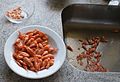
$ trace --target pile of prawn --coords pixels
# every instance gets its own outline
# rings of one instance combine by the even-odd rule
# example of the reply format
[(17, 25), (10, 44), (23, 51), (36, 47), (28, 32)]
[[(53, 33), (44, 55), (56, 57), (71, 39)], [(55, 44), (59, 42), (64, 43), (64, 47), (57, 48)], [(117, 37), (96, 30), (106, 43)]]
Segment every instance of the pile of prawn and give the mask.
[(54, 63), (54, 57), (56, 52), (57, 54), (57, 48), (54, 48), (49, 44), (48, 37), (45, 33), (42, 32), (37, 29), (24, 33), (19, 32), (19, 33), (18, 37), (13, 46), (14, 48), (13, 58), (14, 58), (16, 62), (19, 66), (24, 68), (26, 70), (30, 70), (36, 72), (41, 71), (39, 70), (47, 69), (53, 65)]

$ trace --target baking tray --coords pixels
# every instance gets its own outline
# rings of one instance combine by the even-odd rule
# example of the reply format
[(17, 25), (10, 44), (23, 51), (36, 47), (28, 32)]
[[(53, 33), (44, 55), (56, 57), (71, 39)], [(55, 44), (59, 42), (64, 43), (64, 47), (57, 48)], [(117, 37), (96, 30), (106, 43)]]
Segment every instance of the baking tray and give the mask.
[[(90, 38), (97, 36), (105, 36), (105, 38), (109, 41), (106, 43), (100, 43), (98, 48), (96, 49), (101, 52), (102, 52), (101, 63), (105, 68), (109, 69), (110, 72), (119, 72), (120, 70), (120, 33), (120, 7), (118, 6), (97, 5), (88, 4), (73, 4), (63, 9), (62, 14), (62, 20), (63, 28), (64, 40), (66, 44), (71, 46), (73, 50), (73, 52), (67, 50), (67, 59), (70, 64), (74, 67), (81, 70), (84, 70), (84, 66), (81, 66), (77, 63), (76, 56), (83, 51), (83, 50), (79, 41), (77, 40), (81, 39), (85, 39)], [(80, 51), (79, 49), (80, 47)]]

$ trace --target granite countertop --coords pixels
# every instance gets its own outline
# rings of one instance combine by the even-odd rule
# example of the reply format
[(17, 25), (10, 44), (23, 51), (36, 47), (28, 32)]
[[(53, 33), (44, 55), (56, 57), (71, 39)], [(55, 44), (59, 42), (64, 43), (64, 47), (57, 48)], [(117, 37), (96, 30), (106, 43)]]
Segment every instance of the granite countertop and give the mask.
[[(4, 59), (4, 45), (7, 39), (10, 35), (12, 33), (17, 29), (22, 27), (25, 26), (34, 24), (38, 24), (44, 26), (46, 26), (52, 29), (58, 33), (62, 38), (63, 36), (62, 30), (61, 15), (62, 9), (66, 6), (70, 4), (77, 3), (86, 4), (84, 3), (91, 4), (104, 4), (106, 3), (101, 0), (32, 0), (32, 2), (35, 2), (35, 10), (34, 14), (30, 19), (23, 23), (19, 24), (13, 24), (8, 21), (7, 20), (4, 16), (4, 13), (3, 13), (8, 5), (12, 2), (14, 3), (14, 1), (21, 1), (19, 0), (0, 0), (0, 82), (36, 82), (120, 82), (120, 73), (89, 73), (83, 72), (79, 70), (77, 70), (70, 65), (66, 59), (63, 65), (60, 70), (51, 76), (43, 79), (33, 80), (24, 78), (20, 76), (19, 76), (9, 69), (9, 68), (6, 63)], [(29, 2), (29, 0), (27, 0), (28, 2), (26, 5), (30, 3)]]

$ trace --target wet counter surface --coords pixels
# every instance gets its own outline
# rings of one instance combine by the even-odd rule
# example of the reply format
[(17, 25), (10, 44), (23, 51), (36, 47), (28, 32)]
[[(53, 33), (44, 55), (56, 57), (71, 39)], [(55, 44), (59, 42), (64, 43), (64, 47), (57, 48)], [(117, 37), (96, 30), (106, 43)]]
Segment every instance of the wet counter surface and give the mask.
[[(25, 22), (20, 24), (13, 24), (8, 21), (7, 20), (4, 16), (4, 12), (8, 4), (9, 6), (11, 2), (14, 3), (14, 1), (20, 1), (18, 0), (0, 0), (0, 82), (36, 82), (120, 82), (120, 73), (88, 73), (78, 70), (74, 68), (69, 64), (67, 60), (66, 59), (63, 65), (60, 70), (51, 76), (43, 79), (33, 80), (24, 78), (17, 75), (9, 69), (9, 68), (6, 63), (4, 59), (4, 54), (3, 56), (4, 50), (4, 45), (7, 39), (10, 35), (12, 33), (17, 29), (22, 27), (25, 26), (33, 24), (38, 24), (44, 26), (46, 26), (52, 29), (58, 33), (62, 38), (63, 36), (62, 26), (61, 19), (61, 13), (63, 8), (70, 4), (76, 3), (87, 4), (104, 4), (106, 3), (101, 0), (33, 0), (34, 3), (35, 1), (35, 11), (32, 17)], [(28, 3), (25, 5), (29, 4), (29, 1), (29, 0), (28, 1)]]

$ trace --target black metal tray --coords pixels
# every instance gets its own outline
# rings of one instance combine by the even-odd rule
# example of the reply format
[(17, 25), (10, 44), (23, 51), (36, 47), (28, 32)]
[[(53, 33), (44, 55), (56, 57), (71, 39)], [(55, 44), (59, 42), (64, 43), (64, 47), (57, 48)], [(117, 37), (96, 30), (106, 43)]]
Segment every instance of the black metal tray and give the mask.
[[(64, 38), (66, 45), (70, 45), (73, 49), (73, 52), (67, 51), (67, 59), (71, 65), (77, 68), (77, 69), (84, 70), (84, 66), (81, 66), (77, 63), (76, 58), (77, 55), (82, 52), (81, 45), (79, 41), (77, 40), (82, 39), (90, 38), (96, 36), (105, 36), (108, 41), (107, 43), (103, 44), (99, 44), (98, 51), (102, 52), (101, 62), (104, 67), (109, 69), (110, 72), (119, 72), (120, 70), (120, 34), (120, 7), (118, 6), (97, 5), (87, 4), (74, 4), (65, 8), (62, 12), (62, 20), (63, 28)], [(113, 31), (117, 31), (118, 32), (113, 32)], [(80, 50), (77, 49), (80, 48)]]

